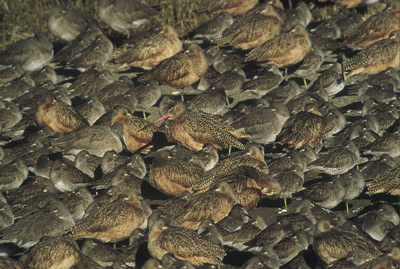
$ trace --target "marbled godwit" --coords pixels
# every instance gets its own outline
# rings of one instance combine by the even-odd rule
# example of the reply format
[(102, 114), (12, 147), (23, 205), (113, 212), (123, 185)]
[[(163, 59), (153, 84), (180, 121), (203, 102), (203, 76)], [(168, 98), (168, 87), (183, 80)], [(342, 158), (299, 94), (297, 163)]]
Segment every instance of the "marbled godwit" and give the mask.
[(208, 114), (200, 112), (194, 112), (187, 110), (183, 102), (176, 102), (171, 105), (166, 114), (156, 121), (157, 122), (166, 118), (168, 119), (165, 125), (168, 134), (181, 144), (191, 150), (198, 151), (202, 149), (205, 144), (210, 144), (218, 149), (227, 148), (230, 146), (236, 147), (240, 149), (244, 149), (243, 144), (237, 140), (248, 136), (241, 131), (225, 124), (221, 121)]
[(132, 48), (127, 51), (116, 58), (117, 63), (122, 65), (118, 68), (123, 68), (129, 66), (140, 67), (146, 70), (150, 70), (160, 62), (163, 60), (171, 57), (182, 50), (182, 44), (178, 37), (176, 30), (170, 25), (165, 25), (158, 33), (142, 40)]
[(165, 219), (158, 219), (150, 228), (149, 235), (148, 248), (151, 255), (156, 258), (161, 260), (162, 257), (167, 253), (172, 253), (179, 259), (188, 261), (197, 266), (203, 265), (205, 263), (220, 265), (223, 265), (219, 258), (225, 255), (223, 248), (202, 237), (195, 231), (182, 227), (178, 227), (167, 225)]
[(193, 229), (197, 229), (201, 221), (206, 218), (209, 218), (217, 222), (221, 220), (228, 215), (232, 208), (236, 203), (236, 198), (230, 185), (225, 182), (221, 182), (215, 188), (203, 193), (199, 194), (195, 196), (184, 205), (181, 212), (174, 216), (174, 219), (184, 226)]
[(388, 38), (377, 41), (369, 45), (364, 49), (359, 52), (354, 56), (344, 61), (344, 71), (351, 71), (348, 75), (349, 77), (354, 75), (361, 74), (375, 74), (380, 72), (390, 67), (398, 68), (400, 65), (400, 29), (395, 31), (391, 32)]
[(228, 45), (245, 50), (257, 47), (257, 46), (274, 37), (278, 32), (282, 23), (282, 19), (274, 7), (268, 4), (267, 4), (258, 12), (254, 12), (247, 14), (245, 14), (237, 19), (229, 28), (225, 30), (221, 37), (217, 39), (217, 45), (219, 46)]
[(97, 239), (103, 242), (116, 242), (129, 237), (136, 228), (147, 226), (147, 216), (150, 215), (148, 211), (148, 206), (144, 206), (144, 202), (139, 200), (134, 194), (122, 194), (119, 199), (103, 206), (89, 215), (85, 217), (68, 231), (70, 231), (69, 237), (76, 238), (92, 238)]
[[(156, 125), (148, 126), (152, 124), (143, 119), (134, 116), (125, 108), (123, 107), (116, 110), (114, 115), (111, 121), (112, 124), (116, 123), (120, 123), (123, 125), (124, 137), (124, 141), (128, 150), (131, 152), (141, 151), (142, 152), (147, 152), (154, 146), (150, 144), (152, 142), (153, 138), (155, 132), (159, 132), (159, 128)], [(145, 129), (141, 130), (143, 127), (147, 127)]]
[(400, 23), (399, 25), (400, 15), (399, 16), (400, 5), (395, 1), (388, 6), (386, 10), (371, 16), (365, 21), (357, 27), (356, 27), (344, 37), (344, 44), (351, 44), (363, 46), (365, 47), (381, 39), (388, 38), (390, 33), (396, 30), (400, 30)]
[(262, 44), (248, 53), (245, 59), (246, 62), (252, 61), (274, 63), (280, 68), (290, 66), (302, 61), (311, 48), (311, 42), (307, 31), (304, 27), (297, 25), (292, 28), (290, 32), (284, 33), (273, 38)]
[(289, 149), (297, 149), (306, 144), (315, 147), (321, 140), (324, 132), (325, 126), (321, 114), (315, 106), (311, 104), (306, 106), (306, 110), (298, 113), (290, 117), (284, 124), (281, 131), (277, 137), (277, 143), (281, 144), (285, 146)]
[(249, 147), (244, 153), (232, 158), (225, 159), (225, 160), (220, 162), (212, 169), (198, 182), (192, 188), (197, 192), (203, 192), (209, 189), (214, 183), (218, 181), (221, 176), (234, 175), (245, 172), (245, 169), (249, 168), (253, 168), (264, 174), (268, 174), (268, 170), (267, 165), (265, 161), (263, 151), (259, 147), (254, 145)]
[(369, 195), (380, 193), (388, 193), (392, 195), (400, 195), (400, 167), (398, 166), (381, 174), (377, 176), (371, 181), (367, 183), (368, 193)]
[(130, 31), (139, 27), (146, 22), (147, 22), (150, 17), (157, 15), (159, 11), (144, 4), (139, 1), (117, 0), (99, 0), (97, 14), (100, 20), (105, 23), (114, 30), (122, 33), (127, 34), (128, 38), (130, 37)]
[(204, 170), (200, 166), (174, 158), (169, 151), (161, 151), (153, 160), (152, 165), (149, 171), (149, 181), (168, 195), (177, 196), (181, 195), (185, 191), (192, 192), (192, 188), (193, 184), (197, 182), (204, 174)]
[(174, 87), (178, 87), (182, 88), (191, 85), (200, 79), (200, 78), (206, 71), (208, 67), (207, 61), (203, 51), (197, 44), (191, 44), (185, 51), (178, 53), (171, 57), (162, 61), (151, 70), (142, 75), (138, 80), (142, 82), (150, 80), (154, 80), (160, 82), (162, 82)]
[(345, 258), (349, 251), (353, 251), (358, 252), (364, 262), (374, 259), (382, 255), (382, 254), (377, 245), (365, 236), (356, 231), (342, 228), (335, 227), (327, 220), (322, 220), (317, 225), (317, 229), (315, 232), (314, 246), (318, 254), (326, 264), (330, 264), (338, 259)]
[(74, 108), (56, 100), (53, 95), (48, 95), (39, 105), (36, 112), (36, 119), (39, 125), (42, 126), (46, 125), (52, 128), (55, 132), (62, 133), (68, 133), (73, 132), (82, 128), (88, 126), (88, 124), (86, 120), (74, 110)]
[(253, 8), (258, 2), (258, 0), (247, 0), (243, 1), (237, 0), (230, 1), (224, 0), (213, 1), (207, 0), (209, 1), (205, 1), (199, 6), (198, 11), (199, 12), (207, 12), (220, 13), (225, 12), (233, 16), (237, 16), (245, 13), (249, 10)]

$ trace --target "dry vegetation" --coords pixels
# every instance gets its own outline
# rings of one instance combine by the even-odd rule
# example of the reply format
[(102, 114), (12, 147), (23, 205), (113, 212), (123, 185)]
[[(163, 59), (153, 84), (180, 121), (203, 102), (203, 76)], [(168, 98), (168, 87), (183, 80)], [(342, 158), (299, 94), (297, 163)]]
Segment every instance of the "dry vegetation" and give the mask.
[[(47, 19), (53, 7), (58, 4), (63, 4), (72, 9), (84, 10), (97, 19), (96, 13), (98, 0), (78, 0), (74, 1), (60, 0), (37, 0), (33, 1), (19, 0), (0, 0), (0, 51), (5, 49), (11, 43), (30, 36), (37, 32), (43, 32), (47, 33), (51, 36), (47, 27)], [(162, 13), (145, 26), (150, 27), (155, 24), (168, 23), (174, 26), (182, 36), (183, 35), (209, 18), (208, 14), (196, 14), (194, 11), (202, 0), (142, 0), (142, 2), (152, 6), (157, 6)], [(106, 29), (106, 25), (101, 25)]]

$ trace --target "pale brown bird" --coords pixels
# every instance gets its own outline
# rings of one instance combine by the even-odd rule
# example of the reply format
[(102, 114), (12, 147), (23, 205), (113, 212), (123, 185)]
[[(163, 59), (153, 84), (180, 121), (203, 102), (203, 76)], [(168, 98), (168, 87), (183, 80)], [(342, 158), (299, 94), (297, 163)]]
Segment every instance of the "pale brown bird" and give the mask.
[(147, 226), (147, 217), (149, 213), (147, 209), (143, 204), (144, 202), (139, 200), (135, 195), (126, 193), (121, 195), (119, 199), (112, 202), (101, 207), (89, 215), (85, 217), (68, 231), (70, 231), (69, 237), (76, 238), (93, 238), (105, 242), (117, 242), (129, 237), (135, 229), (140, 227), (143, 228)]
[(161, 260), (166, 253), (172, 253), (176, 258), (189, 261), (196, 266), (200, 266), (206, 263), (218, 265), (222, 265), (220, 258), (221, 257), (225, 256), (225, 252), (223, 248), (217, 245), (197, 234), (197, 232), (183, 227), (177, 227), (168, 225), (164, 219), (158, 218), (150, 228), (149, 234), (148, 247), (150, 254), (154, 257)]
[(309, 35), (307, 31), (304, 27), (300, 25), (296, 25), (289, 32), (281, 34), (262, 44), (248, 53), (245, 59), (246, 62), (253, 61), (260, 62), (264, 62), (276, 64), (279, 68), (288, 66), (293, 65), (302, 61), (311, 48), (311, 42)]
[(159, 132), (159, 128), (158, 127), (143, 119), (135, 116), (131, 114), (127, 108), (123, 107), (119, 107), (113, 112), (115, 112), (111, 120), (111, 124), (117, 123), (121, 123), (123, 127), (123, 139), (128, 151), (133, 152), (139, 151), (145, 153), (149, 151), (153, 146), (151, 143), (153, 140), (154, 133)]
[(148, 70), (152, 68), (157, 65), (161, 61), (170, 57), (174, 55), (182, 50), (182, 43), (179, 39), (178, 35), (176, 31), (173, 27), (169, 25), (165, 25), (158, 33), (142, 40), (138, 43), (132, 48), (127, 51), (116, 58), (117, 63), (122, 65), (118, 68), (123, 68), (129, 66), (139, 67)]
[(64, 103), (57, 101), (53, 95), (48, 95), (39, 105), (36, 112), (36, 120), (40, 126), (48, 126), (52, 128), (55, 132), (60, 133), (69, 133), (80, 129), (89, 125), (87, 121), (72, 107)]
[(195, 164), (178, 159), (172, 156), (170, 151), (165, 150), (159, 153), (154, 159), (149, 171), (149, 181), (168, 195), (177, 196), (181, 195), (185, 191), (192, 192), (192, 185), (196, 182), (202, 177), (205, 172), (201, 167)]
[(138, 80), (142, 82), (150, 80), (153, 80), (167, 84), (174, 87), (186, 87), (191, 85), (199, 80), (201, 76), (205, 73), (208, 67), (207, 60), (203, 51), (197, 44), (191, 44), (186, 50), (176, 54), (169, 58), (162, 61), (151, 70), (140, 76)]
[(228, 215), (234, 205), (237, 203), (236, 198), (230, 185), (226, 182), (222, 182), (217, 185), (217, 187), (206, 192), (199, 194), (195, 196), (184, 205), (182, 209), (178, 214), (174, 216), (174, 219), (183, 226), (189, 228), (193, 229), (197, 229), (202, 220), (206, 218), (211, 218), (214, 222), (218, 222)]
[(398, 166), (385, 172), (377, 176), (371, 181), (367, 183), (368, 193), (369, 195), (380, 193), (388, 193), (392, 195), (395, 195), (400, 196), (400, 167)]
[(344, 71), (350, 71), (347, 77), (353, 76), (357, 74), (376, 74), (390, 67), (396, 68), (400, 68), (400, 30), (397, 30), (390, 33), (389, 38), (380, 40), (367, 46), (366, 48), (362, 50), (352, 57), (344, 61)]
[(277, 137), (276, 143), (283, 145), (288, 149), (297, 149), (306, 144), (314, 147), (321, 141), (323, 133), (325, 128), (325, 124), (321, 115), (321, 114), (315, 106), (310, 104), (306, 106), (306, 111), (302, 111), (290, 117), (284, 124), (280, 133)]
[(400, 22), (399, 24), (400, 16), (400, 4), (393, 0), (393, 3), (388, 6), (387, 9), (379, 13), (374, 14), (357, 27), (354, 28), (351, 32), (347, 34), (344, 38), (343, 44), (351, 44), (363, 46), (367, 46), (381, 39), (388, 38), (390, 33), (395, 30), (400, 30)]
[(193, 151), (199, 151), (203, 148), (204, 144), (211, 144), (217, 149), (223, 149), (231, 146), (241, 149), (245, 149), (242, 143), (238, 141), (241, 138), (246, 138), (248, 135), (244, 133), (241, 129), (236, 129), (222, 122), (211, 115), (201, 112), (196, 112), (187, 110), (183, 102), (176, 102), (171, 105), (166, 114), (153, 123), (155, 123), (164, 119), (168, 119), (165, 125), (167, 133), (180, 144)]
[(278, 33), (283, 20), (282, 19), (276, 10), (272, 5), (266, 4), (261, 10), (244, 15), (236, 19), (230, 27), (224, 31), (221, 37), (217, 39), (217, 45), (222, 46), (227, 45), (245, 50), (254, 48), (272, 38)]
[(193, 189), (197, 192), (202, 192), (206, 191), (213, 185), (218, 181), (222, 181), (220, 177), (231, 175), (235, 176), (236, 175), (245, 172), (247, 168), (251, 168), (268, 175), (268, 168), (266, 163), (264, 159), (264, 153), (257, 146), (253, 145), (246, 149), (243, 153), (235, 157), (228, 158), (220, 162), (212, 169), (200, 180), (193, 185)]
[(224, 12), (228, 13), (233, 16), (237, 16), (242, 14), (253, 8), (258, 2), (258, 0), (216, 0), (218, 1), (213, 0), (209, 0), (201, 3), (198, 9), (198, 12), (210, 12), (218, 14)]

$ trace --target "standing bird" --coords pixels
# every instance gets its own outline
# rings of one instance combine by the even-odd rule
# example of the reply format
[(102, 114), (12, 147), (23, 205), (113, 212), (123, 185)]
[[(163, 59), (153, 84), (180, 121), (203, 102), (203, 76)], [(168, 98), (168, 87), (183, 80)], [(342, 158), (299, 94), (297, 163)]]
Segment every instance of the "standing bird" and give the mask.
[(279, 68), (293, 65), (302, 61), (311, 48), (311, 42), (309, 35), (307, 31), (302, 25), (297, 25), (292, 28), (290, 32), (285, 33), (281, 34), (262, 44), (248, 53), (245, 59), (246, 62), (252, 61), (261, 62), (266, 62), (276, 64)]
[(210, 144), (219, 150), (231, 146), (241, 149), (244, 149), (244, 145), (237, 139), (248, 137), (242, 130), (234, 128), (228, 125), (208, 114), (200, 112), (195, 112), (187, 110), (183, 102), (176, 102), (171, 105), (166, 114), (154, 122), (155, 123), (167, 118), (168, 119), (165, 125), (168, 134), (174, 139), (187, 148), (194, 151), (199, 151), (203, 148), (204, 144)]
[(362, 50), (352, 57), (344, 61), (344, 71), (350, 71), (347, 77), (353, 76), (359, 74), (376, 74), (390, 67), (396, 68), (400, 68), (400, 30), (396, 30), (391, 33), (387, 39), (383, 39), (369, 45), (363, 50)]
[(48, 126), (52, 128), (55, 132), (60, 133), (69, 133), (80, 129), (89, 125), (87, 121), (72, 107), (68, 105), (58, 101), (56, 99), (53, 95), (49, 95), (40, 103), (36, 112), (36, 120), (40, 126)]
[(100, 20), (105, 23), (114, 30), (125, 34), (130, 38), (130, 31), (135, 29), (139, 27), (143, 24), (147, 22), (150, 17), (157, 15), (159, 11), (144, 4), (139, 1), (135, 0), (99, 0), (98, 5), (98, 9), (97, 14)]
[(312, 104), (308, 104), (305, 110), (307, 111), (302, 111), (291, 117), (283, 124), (282, 131), (278, 134), (276, 143), (286, 146), (286, 150), (294, 149), (298, 149), (304, 145), (308, 145), (314, 147), (320, 142), (324, 133), (325, 128), (325, 124), (322, 116), (318, 109)]
[(117, 63), (121, 64), (120, 68), (128, 66), (140, 67), (146, 70), (153, 68), (155, 66), (161, 61), (170, 57), (174, 55), (182, 50), (182, 42), (178, 39), (178, 34), (174, 28), (170, 25), (166, 25), (157, 33), (147, 38), (143, 39), (137, 43), (134, 47), (130, 49), (116, 58)]
[(151, 255), (156, 258), (161, 260), (164, 255), (168, 253), (173, 253), (178, 259), (190, 261), (194, 266), (200, 266), (206, 263), (218, 265), (223, 265), (219, 258), (224, 256), (225, 252), (223, 248), (204, 238), (195, 231), (182, 227), (169, 226), (164, 219), (160, 218), (153, 223), (150, 228), (149, 233), (148, 248)]
[(171, 57), (162, 61), (151, 70), (139, 77), (138, 80), (142, 82), (152, 80), (165, 83), (171, 86), (181, 88), (189, 86), (198, 81), (202, 75), (206, 72), (208, 65), (207, 60), (203, 51), (197, 44), (191, 44), (185, 51), (178, 53)]

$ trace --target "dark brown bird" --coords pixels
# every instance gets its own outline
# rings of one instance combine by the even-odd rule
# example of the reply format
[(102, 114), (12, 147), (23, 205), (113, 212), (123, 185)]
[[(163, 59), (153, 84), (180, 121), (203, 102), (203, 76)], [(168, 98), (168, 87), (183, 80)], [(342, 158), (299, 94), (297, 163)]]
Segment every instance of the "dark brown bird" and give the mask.
[(39, 105), (36, 112), (36, 120), (40, 126), (48, 126), (52, 128), (55, 132), (62, 133), (69, 133), (80, 129), (89, 125), (88, 123), (75, 109), (68, 105), (58, 101), (56, 99), (53, 95), (48, 95)]
[(396, 68), (400, 68), (400, 30), (396, 30), (391, 33), (387, 39), (383, 39), (369, 45), (365, 48), (352, 57), (344, 61), (344, 71), (350, 71), (348, 77), (358, 74), (376, 74), (390, 67)]
[(309, 35), (307, 31), (302, 25), (297, 25), (292, 28), (290, 32), (284, 33), (275, 37), (259, 46), (248, 53), (245, 59), (246, 62), (253, 61), (260, 62), (264, 62), (276, 64), (279, 68), (288, 66), (293, 65), (302, 61), (311, 48), (311, 42)]
[(149, 181), (168, 195), (177, 196), (181, 195), (185, 191), (192, 192), (192, 188), (193, 184), (197, 182), (201, 178), (205, 172), (201, 167), (195, 164), (178, 159), (171, 156), (171, 152), (166, 150), (159, 153), (153, 160), (152, 166), (149, 171)]
[(219, 150), (232, 146), (240, 149), (244, 149), (243, 144), (237, 140), (248, 136), (241, 131), (225, 124), (221, 120), (217, 119), (210, 115), (202, 112), (195, 112), (187, 110), (183, 102), (175, 102), (170, 107), (167, 113), (155, 122), (155, 123), (166, 118), (168, 119), (165, 125), (168, 134), (179, 143), (191, 150), (195, 151), (199, 151), (203, 148), (204, 144), (210, 144)]
[(146, 70), (151, 69), (164, 59), (171, 57), (182, 50), (182, 44), (178, 37), (176, 30), (170, 25), (165, 25), (158, 33), (142, 40), (138, 43), (132, 48), (127, 51), (116, 58), (117, 63), (121, 64), (120, 69), (129, 66), (140, 67)]
[(212, 0), (208, 0), (201, 3), (200, 7), (198, 8), (198, 12), (210, 12), (218, 14), (224, 12), (225, 12), (233, 16), (237, 16), (247, 12), (247, 11), (251, 9), (257, 4), (258, 0), (229, 0), (231, 1), (225, 0), (220, 0), (216, 1)]
[(196, 266), (200, 266), (206, 263), (218, 265), (223, 265), (219, 258), (224, 256), (225, 252), (223, 248), (217, 245), (197, 234), (197, 232), (183, 227), (178, 227), (167, 225), (164, 219), (160, 218), (150, 227), (148, 245), (149, 252), (154, 257), (161, 260), (166, 253), (171, 253), (176, 256), (176, 258), (189, 261)]
[(343, 228), (335, 227), (327, 220), (323, 220), (318, 223), (314, 241), (314, 247), (323, 261), (327, 264), (331, 264), (333, 262), (342, 258), (345, 258), (349, 251), (356, 251), (361, 257), (364, 262), (371, 260), (380, 256), (383, 254), (375, 243), (357, 231)]
[(189, 86), (198, 81), (203, 74), (205, 73), (208, 67), (207, 60), (203, 51), (197, 44), (191, 44), (185, 51), (178, 53), (171, 57), (162, 61), (151, 70), (139, 77), (139, 81), (144, 82), (144, 81), (153, 80), (167, 84), (171, 86), (181, 88)]
[(306, 111), (302, 111), (290, 117), (284, 124), (280, 133), (277, 137), (277, 143), (284, 145), (287, 150), (294, 149), (298, 149), (304, 145), (308, 145), (314, 147), (320, 142), (324, 133), (325, 128), (325, 124), (321, 115), (321, 114), (315, 106), (310, 104), (306, 106)]
[(73, 238), (93, 238), (105, 242), (117, 242), (129, 237), (136, 228), (147, 226), (147, 219), (148, 213), (142, 202), (134, 194), (122, 194), (119, 199), (103, 206), (89, 215), (85, 217), (73, 227), (70, 230), (69, 236)]
[(197, 229), (201, 221), (206, 218), (211, 218), (214, 222), (218, 222), (228, 215), (234, 205), (237, 203), (236, 198), (230, 185), (225, 182), (220, 182), (215, 189), (210, 189), (209, 191), (199, 194), (195, 196), (184, 205), (180, 213), (175, 216), (174, 215), (174, 219), (183, 226), (189, 228), (193, 229)]
[(369, 195), (380, 193), (388, 193), (392, 195), (400, 196), (400, 167), (398, 166), (381, 174), (376, 177), (371, 181), (367, 183), (368, 193)]
[(283, 20), (282, 19), (276, 10), (272, 5), (267, 4), (257, 12), (248, 13), (236, 19), (230, 27), (224, 31), (221, 37), (217, 39), (217, 45), (219, 46), (228, 45), (245, 50), (254, 48), (272, 38), (278, 33)]
[(121, 123), (123, 127), (124, 137), (123, 135), (124, 141), (128, 151), (133, 152), (139, 151), (143, 153), (148, 152), (153, 146), (151, 143), (155, 132), (160, 132), (158, 127), (143, 119), (132, 115), (129, 110), (124, 107), (119, 107), (115, 112), (111, 120), (111, 124), (117, 123)]

